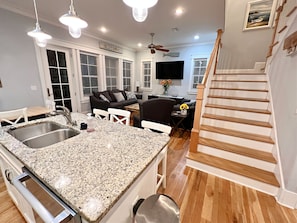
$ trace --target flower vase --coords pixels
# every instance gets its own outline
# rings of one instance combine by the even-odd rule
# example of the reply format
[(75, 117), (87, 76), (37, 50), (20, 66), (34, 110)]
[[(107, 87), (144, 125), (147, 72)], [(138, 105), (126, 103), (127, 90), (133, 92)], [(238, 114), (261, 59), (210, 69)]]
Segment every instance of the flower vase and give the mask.
[(163, 95), (168, 95), (168, 87), (164, 87), (164, 90)]
[(187, 115), (187, 110), (185, 109), (183, 110), (181, 110), (181, 115)]

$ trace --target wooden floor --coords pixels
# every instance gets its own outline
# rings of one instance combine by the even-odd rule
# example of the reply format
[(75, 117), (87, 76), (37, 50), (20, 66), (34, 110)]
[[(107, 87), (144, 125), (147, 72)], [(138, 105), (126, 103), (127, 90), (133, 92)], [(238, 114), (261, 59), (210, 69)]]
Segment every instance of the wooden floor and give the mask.
[(293, 210), (282, 206), (277, 203), (273, 197), (226, 180), (193, 169), (185, 166), (185, 157), (189, 144), (189, 132), (185, 132), (181, 138), (175, 137), (176, 134), (172, 136), (168, 148), (167, 189), (160, 188), (158, 192), (166, 194), (170, 196), (176, 201), (180, 208), (181, 223), (297, 223), (297, 210)]
[[(190, 133), (186, 131), (179, 138), (180, 133), (176, 132), (171, 138), (168, 151), (167, 186), (165, 190), (159, 188), (159, 193), (164, 193), (170, 196), (176, 201), (180, 208), (181, 223), (297, 223), (297, 210), (293, 210), (279, 205), (273, 197), (267, 195), (231, 182), (199, 171), (189, 168), (185, 166), (185, 158), (189, 145), (189, 139)], [(0, 177), (0, 223), (26, 223), (14, 205), (7, 192), (1, 174)]]

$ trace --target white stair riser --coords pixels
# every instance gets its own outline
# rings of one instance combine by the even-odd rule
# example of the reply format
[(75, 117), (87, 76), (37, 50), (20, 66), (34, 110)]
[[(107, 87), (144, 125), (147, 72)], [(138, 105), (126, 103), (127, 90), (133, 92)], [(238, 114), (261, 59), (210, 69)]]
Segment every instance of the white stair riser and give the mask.
[(267, 90), (267, 83), (263, 82), (218, 82), (212, 81), (211, 83), (211, 87), (231, 88), (246, 89), (254, 89), (263, 90)]
[(210, 95), (230, 96), (240, 97), (255, 98), (267, 99), (268, 94), (267, 92), (247, 91), (228, 90), (218, 89), (211, 89), (209, 92)]
[(221, 75), (218, 74), (214, 75), (214, 80), (241, 80), (258, 81), (265, 81), (267, 80), (266, 75), (248, 75), (250, 74), (238, 75), (234, 74), (230, 75)]
[(228, 143), (241, 146), (252, 148), (262, 151), (268, 152), (272, 152), (273, 144), (248, 139), (237, 137), (232, 136), (218, 133), (206, 131), (204, 130), (200, 130), (200, 134), (198, 134), (202, 137), (211, 139)]
[(232, 110), (216, 108), (206, 107), (205, 109), (205, 113), (213, 114), (237, 118), (244, 118), (252, 120), (268, 122), (270, 118), (270, 114), (266, 114), (249, 112), (240, 111), (236, 110)]
[(279, 188), (272, 185), (267, 184), (239, 175), (233, 173), (217, 168), (201, 163), (188, 159), (186, 161), (186, 165), (192, 168), (211, 174), (222, 178), (248, 187), (268, 194), (274, 196), (278, 195)]
[(268, 171), (273, 173), (273, 172), (275, 168), (275, 164), (268, 162), (249, 157), (241, 155), (226, 151), (210, 147), (202, 145), (199, 145), (198, 147), (198, 151), (203, 153), (221, 158), (232, 161), (242, 164), (255, 167), (260, 169)]
[(268, 107), (268, 102), (251, 101), (239, 100), (228, 99), (220, 98), (208, 98), (207, 100), (209, 104), (214, 104), (230, 106), (242, 107), (246, 108), (261, 109), (267, 109)]
[(208, 118), (203, 118), (202, 120), (202, 124), (223, 128), (227, 129), (240, 131), (250, 133), (255, 133), (267, 136), (270, 136), (272, 128), (265, 127), (252, 125), (245, 124), (227, 121), (221, 120), (212, 119)]

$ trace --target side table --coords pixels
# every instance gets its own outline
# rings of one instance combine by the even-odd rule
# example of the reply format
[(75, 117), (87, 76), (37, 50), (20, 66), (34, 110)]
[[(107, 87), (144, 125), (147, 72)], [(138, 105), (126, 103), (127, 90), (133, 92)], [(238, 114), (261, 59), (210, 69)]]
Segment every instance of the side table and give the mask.
[[(185, 128), (182, 123), (184, 119), (188, 117), (188, 113), (186, 114), (181, 114), (181, 112), (179, 111), (173, 111), (171, 114), (171, 119), (173, 126), (171, 133), (172, 136), (173, 134), (179, 127), (179, 126), (183, 126), (182, 127), (184, 131)], [(181, 136), (181, 135), (182, 134), (178, 135)]]

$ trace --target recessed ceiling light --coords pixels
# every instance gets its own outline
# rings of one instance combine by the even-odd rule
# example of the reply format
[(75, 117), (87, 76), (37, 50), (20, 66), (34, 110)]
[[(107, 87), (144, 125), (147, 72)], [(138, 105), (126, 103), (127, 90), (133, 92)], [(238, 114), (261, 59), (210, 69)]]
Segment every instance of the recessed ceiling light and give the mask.
[(196, 40), (198, 40), (200, 38), (199, 35), (195, 35), (194, 38)]
[(138, 43), (138, 45), (137, 43), (138, 47), (142, 47), (142, 43)]
[(179, 7), (175, 10), (175, 15), (178, 16), (182, 15), (184, 11), (183, 8)]
[(102, 33), (106, 33), (108, 31), (103, 25), (100, 29), (100, 30)]

